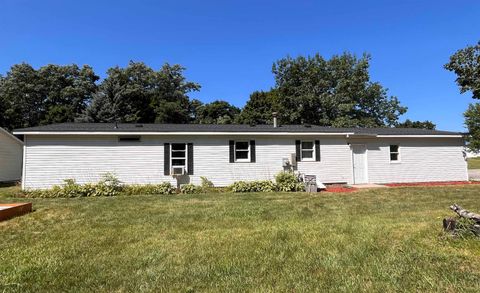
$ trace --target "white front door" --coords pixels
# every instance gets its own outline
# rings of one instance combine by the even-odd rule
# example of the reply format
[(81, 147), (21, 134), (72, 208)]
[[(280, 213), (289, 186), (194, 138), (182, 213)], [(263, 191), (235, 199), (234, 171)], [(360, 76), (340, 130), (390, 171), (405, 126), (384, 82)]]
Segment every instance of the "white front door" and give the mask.
[(364, 145), (352, 145), (352, 154), (354, 183), (355, 184), (361, 184), (368, 183), (367, 174), (367, 170), (366, 166), (367, 158), (366, 146)]

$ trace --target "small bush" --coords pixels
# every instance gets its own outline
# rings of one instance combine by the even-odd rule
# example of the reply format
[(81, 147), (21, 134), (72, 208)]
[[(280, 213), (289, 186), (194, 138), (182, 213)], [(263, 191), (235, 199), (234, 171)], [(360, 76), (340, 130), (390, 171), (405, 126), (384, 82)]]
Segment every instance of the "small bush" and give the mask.
[(201, 181), (201, 187), (204, 188), (213, 188), (214, 186), (213, 182), (212, 182), (205, 177), (203, 176), (200, 177)]
[(275, 183), (271, 181), (267, 180), (259, 180), (257, 181), (252, 181), (248, 182), (244, 181), (238, 181), (233, 183), (230, 187), (231, 191), (236, 193), (253, 192), (274, 192), (276, 189)]
[(269, 180), (260, 180), (258, 181), (254, 181), (250, 183), (252, 187), (250, 188), (256, 192), (272, 192), (276, 191), (276, 187), (275, 183)]
[(237, 181), (230, 185), (230, 189), (233, 190), (231, 191), (236, 193), (243, 192), (251, 192), (250, 187), (250, 186), (247, 182), (243, 181)]
[(161, 195), (166, 195), (173, 194), (177, 191), (176, 190), (174, 186), (168, 182), (163, 182), (165, 183), (158, 184), (136, 185), (126, 185), (123, 187), (122, 194), (129, 195), (139, 195), (137, 194), (154, 195), (156, 194)]
[(202, 188), (200, 187), (190, 183), (191, 184), (186, 184), (182, 185), (180, 189), (182, 194), (191, 194), (200, 193), (202, 192)]
[(176, 190), (169, 182), (153, 185), (121, 185), (121, 183), (116, 176), (110, 173), (106, 173), (98, 183), (89, 183), (82, 185), (77, 184), (74, 179), (66, 179), (64, 184), (60, 186), (56, 185), (50, 189), (44, 190), (34, 190), (25, 192), (27, 197), (49, 198), (66, 197), (64, 198), (79, 197), (113, 196), (124, 194), (126, 195), (145, 194), (173, 194)]
[(249, 192), (270, 192), (279, 191), (288, 192), (305, 191), (304, 183), (299, 181), (297, 176), (292, 172), (279, 172), (275, 177), (275, 182), (268, 180), (248, 181), (238, 181), (229, 186), (232, 192), (238, 193)]
[(305, 189), (304, 184), (298, 180), (298, 177), (292, 172), (279, 172), (275, 177), (276, 184), (277, 186), (277, 190), (285, 192), (304, 191)]

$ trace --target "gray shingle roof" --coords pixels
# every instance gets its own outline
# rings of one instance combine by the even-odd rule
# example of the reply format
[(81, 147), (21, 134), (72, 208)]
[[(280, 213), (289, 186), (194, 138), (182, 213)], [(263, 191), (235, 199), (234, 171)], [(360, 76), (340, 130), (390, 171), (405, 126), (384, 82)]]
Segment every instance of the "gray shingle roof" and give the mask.
[(446, 131), (409, 128), (340, 128), (311, 125), (282, 125), (276, 128), (271, 125), (257, 125), (253, 126), (249, 125), (229, 124), (224, 125), (208, 124), (154, 124), (100, 123), (62, 123), (28, 128), (16, 129), (14, 133), (41, 132), (114, 132), (166, 132), (164, 133), (172, 132), (249, 132), (253, 133), (260, 132), (266, 132), (313, 133), (349, 133), (371, 135), (459, 135), (463, 133)]

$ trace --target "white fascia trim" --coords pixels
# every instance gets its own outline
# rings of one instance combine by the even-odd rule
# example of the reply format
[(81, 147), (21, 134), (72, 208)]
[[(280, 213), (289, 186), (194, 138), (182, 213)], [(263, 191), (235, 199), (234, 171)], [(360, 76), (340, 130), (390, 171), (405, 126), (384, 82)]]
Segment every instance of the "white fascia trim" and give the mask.
[(16, 137), (6, 130), (0, 127), (0, 132), (4, 133), (5, 135), (13, 140), (23, 146), (24, 145), (23, 141), (22, 141)]
[(24, 145), (23, 143), (23, 149), (22, 166), (22, 175), (21, 186), (22, 190), (25, 190), (26, 176), (26, 163), (27, 145), (27, 138), (26, 136), (24, 137), (25, 143)]
[(354, 134), (352, 133), (323, 133), (282, 132), (40, 132), (18, 131), (13, 134), (22, 135), (110, 135), (114, 136), (123, 135), (142, 135), (146, 136), (151, 135), (162, 135), (166, 136), (173, 135), (187, 135), (210, 136), (217, 136), (224, 135), (233, 136), (244, 135), (253, 136), (251, 135), (260, 136), (346, 136)]
[(379, 135), (376, 137), (381, 138), (462, 138), (465, 136), (461, 135), (453, 134), (451, 135)]

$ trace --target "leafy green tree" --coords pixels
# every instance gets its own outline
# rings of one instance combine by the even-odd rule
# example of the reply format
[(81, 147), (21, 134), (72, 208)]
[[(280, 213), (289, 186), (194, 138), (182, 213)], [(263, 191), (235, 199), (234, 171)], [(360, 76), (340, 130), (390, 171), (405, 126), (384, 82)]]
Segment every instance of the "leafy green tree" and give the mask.
[(250, 95), (249, 99), (236, 120), (240, 123), (245, 124), (271, 124), (273, 119), (272, 113), (280, 110), (280, 106), (278, 103), (278, 95), (276, 90), (272, 90), (267, 92), (259, 91), (254, 92)]
[(152, 103), (156, 116), (155, 123), (187, 123), (191, 121), (190, 104), (190, 100), (188, 93), (195, 91), (199, 91), (201, 87), (198, 83), (187, 81), (187, 80), (183, 73), (185, 68), (177, 64), (173, 65), (166, 63), (162, 67), (155, 75), (156, 85), (153, 98)]
[(436, 126), (433, 122), (427, 120), (425, 121), (413, 121), (408, 119), (401, 123), (397, 123), (396, 127), (401, 128), (416, 128), (433, 130), (437, 127)]
[(143, 63), (130, 62), (126, 68), (115, 67), (108, 69), (107, 76), (100, 84), (99, 89), (86, 113), (82, 120), (92, 122), (152, 122), (154, 119), (154, 112), (150, 106), (155, 85), (155, 72)]
[[(445, 64), (445, 69), (454, 72), (457, 76), (456, 82), (460, 88), (460, 93), (464, 93), (470, 90), (473, 99), (480, 99), (480, 42), (476, 45), (467, 47), (458, 51), (451, 56), (449, 63)], [(475, 152), (480, 150), (480, 104), (476, 103), (470, 105), (464, 114), (465, 120), (465, 124), (469, 131), (469, 135), (467, 138), (469, 148)]]
[(480, 99), (480, 41), (477, 45), (473, 46), (469, 46), (463, 49), (459, 50), (454, 54), (450, 58), (450, 62), (443, 66), (448, 70), (454, 72), (457, 76), (456, 82), (460, 88), (460, 92), (464, 93), (471, 90), (474, 99)]
[(274, 64), (272, 70), (274, 74), (276, 83), (275, 88), (278, 94), (278, 102), (281, 122), (289, 124), (309, 123), (328, 126), (345, 127), (358, 127), (391, 126), (396, 124), (399, 116), (406, 112), (406, 108), (401, 105), (396, 97), (388, 96), (386, 90), (379, 83), (370, 81), (369, 70), (370, 55), (365, 55), (360, 59), (349, 53), (345, 53), (326, 60), (318, 54), (312, 57), (305, 57), (301, 56), (296, 58), (287, 57), (279, 60)]
[(195, 123), (206, 124), (232, 124), (235, 120), (237, 115), (240, 113), (240, 109), (236, 107), (225, 101), (218, 100), (213, 102), (201, 105), (196, 108), (196, 116)]
[(187, 93), (200, 89), (200, 85), (187, 81), (183, 74), (184, 68), (178, 65), (165, 64), (159, 71), (155, 71), (141, 62), (130, 62), (126, 68), (114, 67), (107, 70), (107, 76), (99, 86), (99, 91), (95, 97), (80, 121), (99, 122), (116, 122), (167, 123), (188, 123), (190, 119), (190, 105)]
[(194, 121), (196, 121), (198, 116), (198, 112), (203, 105), (203, 104), (200, 100), (196, 99), (194, 99), (189, 102), (189, 121), (192, 123), (197, 123)]
[(469, 135), (467, 139), (468, 141), (468, 148), (477, 153), (480, 149), (480, 103), (473, 103), (469, 105), (467, 110), (464, 114), (465, 120), (465, 124), (469, 131)]
[(38, 74), (40, 75), (42, 85), (45, 91), (45, 116), (40, 123), (43, 124), (67, 122), (73, 122), (76, 117), (85, 110), (97, 89), (96, 82), (99, 78), (90, 66), (84, 65), (81, 69), (76, 65), (58, 66), (60, 65), (47, 65), (39, 69)]
[(25, 63), (12, 66), (5, 76), (0, 79), (0, 98), (4, 109), (3, 114), (3, 124), (1, 126), (10, 130), (17, 128), (34, 126), (39, 125), (45, 114), (45, 98), (44, 91), (39, 74), (33, 67)]
[(98, 79), (91, 67), (87, 66), (80, 68), (76, 65), (46, 65), (37, 70), (28, 64), (23, 63), (12, 66), (6, 76), (0, 79), (0, 99), (4, 114), (2, 125), (9, 129), (63, 122), (72, 122), (78, 114), (85, 109), (96, 89), (95, 83)]

